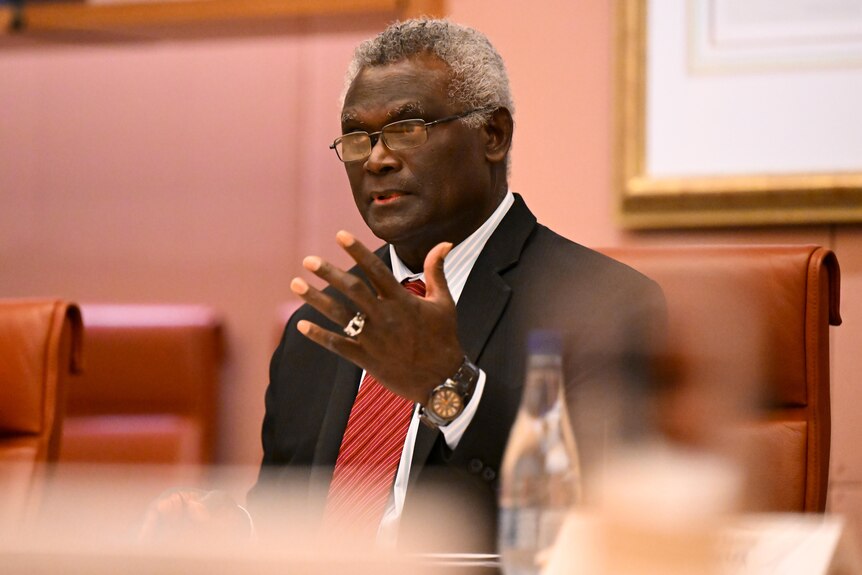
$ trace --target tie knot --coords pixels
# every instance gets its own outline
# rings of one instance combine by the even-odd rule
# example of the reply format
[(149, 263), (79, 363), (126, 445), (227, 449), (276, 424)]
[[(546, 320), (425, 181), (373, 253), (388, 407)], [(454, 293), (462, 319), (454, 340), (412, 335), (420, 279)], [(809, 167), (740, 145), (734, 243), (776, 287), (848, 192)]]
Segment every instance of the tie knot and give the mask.
[(418, 280), (405, 280), (402, 284), (407, 290), (411, 292), (420, 297), (425, 297), (426, 293), (425, 283), (421, 280), (417, 279)]

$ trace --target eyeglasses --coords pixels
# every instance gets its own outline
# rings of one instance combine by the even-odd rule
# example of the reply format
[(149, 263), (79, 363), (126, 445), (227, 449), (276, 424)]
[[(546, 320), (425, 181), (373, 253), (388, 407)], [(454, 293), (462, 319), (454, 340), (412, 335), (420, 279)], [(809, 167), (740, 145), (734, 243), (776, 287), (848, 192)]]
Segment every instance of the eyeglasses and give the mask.
[(370, 134), (364, 131), (351, 132), (335, 139), (329, 148), (334, 150), (341, 161), (346, 163), (364, 160), (370, 156), (372, 150), (378, 139), (382, 139), (387, 148), (394, 151), (418, 147), (427, 141), (427, 128), (439, 124), (462, 118), (476, 113), (489, 111), (494, 108), (479, 108), (426, 123), (423, 119), (410, 119), (398, 121), (383, 126), (381, 130)]

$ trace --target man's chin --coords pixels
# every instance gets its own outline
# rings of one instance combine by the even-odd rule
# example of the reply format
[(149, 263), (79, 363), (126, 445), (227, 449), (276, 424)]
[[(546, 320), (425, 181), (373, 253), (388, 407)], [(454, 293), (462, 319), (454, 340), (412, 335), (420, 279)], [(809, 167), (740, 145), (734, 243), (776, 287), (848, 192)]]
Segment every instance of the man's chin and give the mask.
[(407, 222), (398, 222), (388, 221), (384, 222), (374, 221), (365, 221), (374, 235), (385, 242), (392, 244), (396, 246), (409, 242), (417, 235), (418, 225)]

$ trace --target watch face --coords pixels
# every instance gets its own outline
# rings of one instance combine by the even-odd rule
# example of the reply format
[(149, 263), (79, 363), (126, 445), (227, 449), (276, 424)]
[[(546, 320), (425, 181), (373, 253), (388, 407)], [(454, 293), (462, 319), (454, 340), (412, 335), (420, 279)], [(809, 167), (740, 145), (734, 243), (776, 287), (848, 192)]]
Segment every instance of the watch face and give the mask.
[(430, 407), (433, 412), (439, 417), (448, 420), (455, 418), (463, 410), (463, 399), (454, 389), (442, 389), (435, 393), (432, 399)]

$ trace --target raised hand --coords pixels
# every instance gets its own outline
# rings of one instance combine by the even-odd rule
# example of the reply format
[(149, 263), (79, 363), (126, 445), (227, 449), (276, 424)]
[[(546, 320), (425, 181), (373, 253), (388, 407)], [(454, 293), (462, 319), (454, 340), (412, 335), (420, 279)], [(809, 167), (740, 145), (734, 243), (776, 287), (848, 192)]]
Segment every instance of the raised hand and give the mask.
[(455, 373), (463, 360), (464, 352), (458, 340), (455, 305), (443, 272), (443, 260), (452, 247), (451, 243), (437, 244), (427, 255), (424, 264), (426, 283), (426, 298), (418, 298), (399, 284), (384, 263), (348, 232), (340, 231), (336, 236), (337, 242), (354, 260), (367, 276), (373, 289), (357, 277), (342, 270), (315, 256), (304, 258), (303, 266), (346, 296), (349, 303), (343, 303), (312, 287), (300, 277), (291, 282), (292, 291), (338, 325), (346, 326), (359, 311), (365, 318), (360, 334), (354, 337), (324, 329), (306, 320), (298, 322), (297, 329), (310, 339), (361, 367), (394, 392), (415, 402), (425, 403), (430, 390)]

